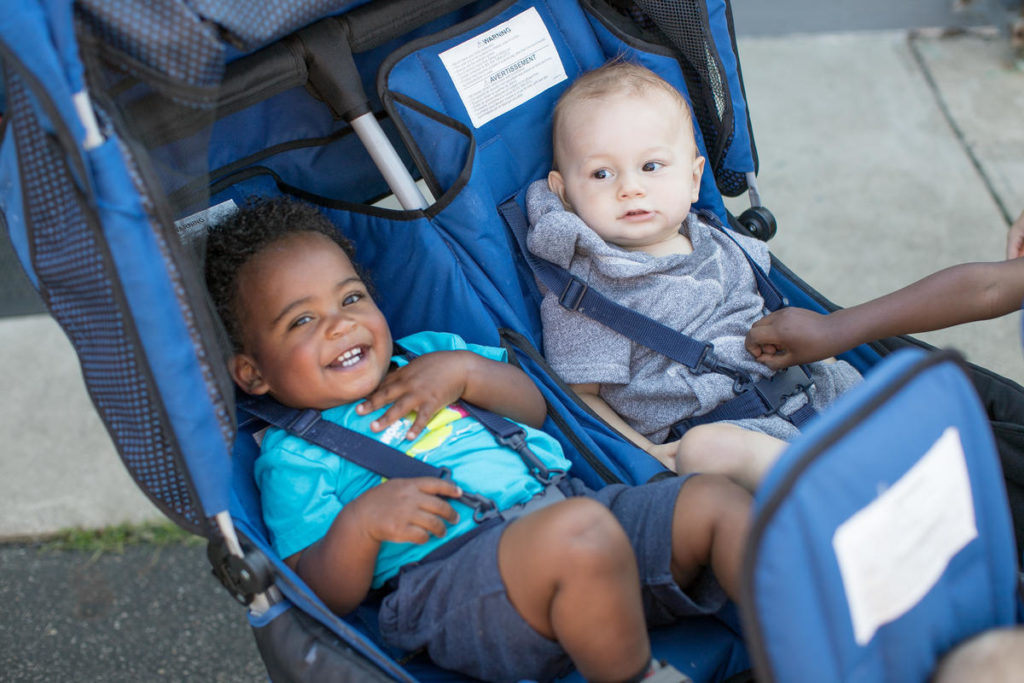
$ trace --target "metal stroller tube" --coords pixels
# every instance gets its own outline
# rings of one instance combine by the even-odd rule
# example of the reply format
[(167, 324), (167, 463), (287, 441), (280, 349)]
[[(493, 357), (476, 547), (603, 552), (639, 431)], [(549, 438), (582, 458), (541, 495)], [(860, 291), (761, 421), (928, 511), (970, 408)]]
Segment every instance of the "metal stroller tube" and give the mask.
[(343, 20), (325, 19), (297, 33), (305, 54), (310, 85), (337, 116), (349, 122), (403, 208), (408, 209), (421, 209), (427, 207), (427, 202), (402, 160), (379, 124), (371, 108), (352, 55), (348, 26)]

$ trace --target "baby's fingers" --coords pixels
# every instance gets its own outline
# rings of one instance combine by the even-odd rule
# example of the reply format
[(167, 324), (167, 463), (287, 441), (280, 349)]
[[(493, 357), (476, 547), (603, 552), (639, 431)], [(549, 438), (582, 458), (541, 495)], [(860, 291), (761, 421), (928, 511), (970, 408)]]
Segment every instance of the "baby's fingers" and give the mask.
[(416, 412), (416, 416), (412, 425), (406, 434), (406, 439), (411, 441), (417, 438), (436, 413), (439, 408), (430, 408), (425, 405), (421, 405)]

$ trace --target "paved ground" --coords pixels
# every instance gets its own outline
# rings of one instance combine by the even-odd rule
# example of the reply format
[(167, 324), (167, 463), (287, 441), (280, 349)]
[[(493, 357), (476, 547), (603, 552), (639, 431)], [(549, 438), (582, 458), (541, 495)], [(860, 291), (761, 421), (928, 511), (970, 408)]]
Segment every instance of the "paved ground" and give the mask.
[(191, 545), (127, 547), (123, 553), (52, 550), (41, 544), (0, 544), (0, 601), (4, 606), (0, 622), (0, 681), (22, 682), (89, 681), (136, 683), (144, 681), (185, 681), (228, 683), (266, 681), (266, 675), (242, 609), (210, 575), (203, 547)]
[[(975, 33), (909, 37), (905, 30), (741, 38), (740, 51), (761, 161), (760, 190), (781, 224), (772, 250), (814, 287), (841, 305), (850, 305), (898, 287), (946, 265), (964, 261), (1001, 259), (1007, 219), (1024, 209), (1024, 72), (1015, 68), (1005, 38)], [(45, 316), (24, 315), (0, 320), (0, 376), (5, 377), (4, 410), (0, 412), (0, 538), (9, 541), (0, 548), (0, 680), (258, 680), (263, 676), (242, 612), (210, 578), (201, 547), (139, 548), (98, 557), (13, 542), (69, 526), (98, 527), (121, 522), (160, 519), (160, 515), (131, 482), (89, 404), (71, 349), (53, 322)], [(971, 360), (1024, 383), (1019, 316), (924, 336), (934, 344), (958, 346)], [(738, 26), (746, 12), (759, 12), (752, 5), (737, 7)], [(742, 199), (729, 203), (736, 210), (744, 209)]]

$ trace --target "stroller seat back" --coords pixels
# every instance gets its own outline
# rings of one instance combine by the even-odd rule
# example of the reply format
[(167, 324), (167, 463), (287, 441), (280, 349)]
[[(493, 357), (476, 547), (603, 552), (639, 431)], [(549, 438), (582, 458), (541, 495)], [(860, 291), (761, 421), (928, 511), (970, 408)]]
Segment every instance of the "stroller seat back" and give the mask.
[(940, 656), (961, 640), (988, 628), (1017, 622), (1018, 565), (1003, 479), (989, 424), (957, 357), (948, 352), (930, 354), (903, 350), (885, 359), (863, 383), (847, 394), (786, 451), (760, 487), (743, 572), (745, 634), (760, 681), (926, 681)]

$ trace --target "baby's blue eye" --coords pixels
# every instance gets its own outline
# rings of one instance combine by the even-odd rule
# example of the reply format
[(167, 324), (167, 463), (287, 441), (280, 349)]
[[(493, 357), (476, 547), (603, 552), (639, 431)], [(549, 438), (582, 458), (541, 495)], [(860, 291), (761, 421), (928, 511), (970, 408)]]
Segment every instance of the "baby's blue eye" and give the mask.
[(657, 170), (663, 167), (664, 165), (663, 163), (656, 161), (648, 161), (643, 165), (642, 170), (645, 172), (652, 172)]
[(592, 173), (592, 177), (600, 180), (607, 179), (610, 175), (608, 169), (598, 169)]

